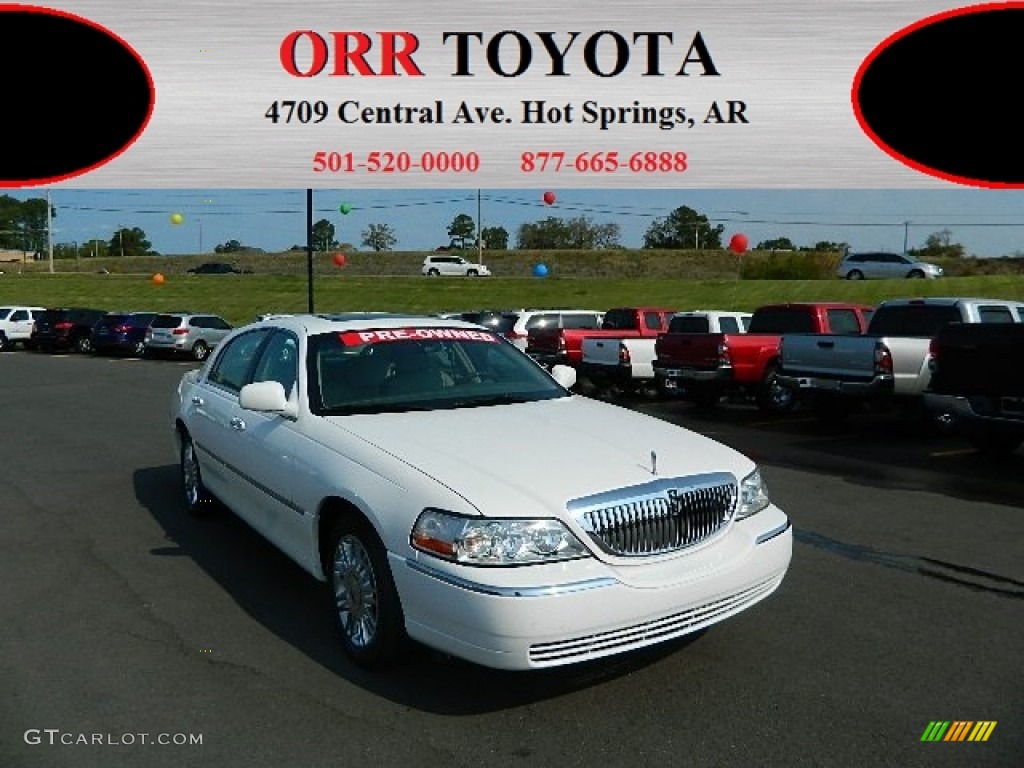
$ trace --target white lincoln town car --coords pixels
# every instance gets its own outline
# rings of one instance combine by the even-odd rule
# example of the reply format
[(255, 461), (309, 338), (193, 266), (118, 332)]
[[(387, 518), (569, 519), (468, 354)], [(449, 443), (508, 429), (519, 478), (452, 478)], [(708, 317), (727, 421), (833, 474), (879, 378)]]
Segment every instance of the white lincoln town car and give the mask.
[(749, 458), (706, 437), (649, 416), (572, 394), (575, 371), (558, 365), (549, 373), (499, 335), (468, 323), (431, 317), (367, 314), (277, 316), (233, 331), (200, 369), (185, 373), (172, 400), (172, 425), (186, 508), (200, 516), (218, 500), (329, 588), (330, 605), (344, 648), (356, 663), (370, 667), (392, 661), (409, 639), (488, 667), (521, 670), (556, 666), (627, 652), (697, 631), (745, 610), (777, 590), (791, 561), (792, 533), (789, 518), (769, 500), (759, 469)]

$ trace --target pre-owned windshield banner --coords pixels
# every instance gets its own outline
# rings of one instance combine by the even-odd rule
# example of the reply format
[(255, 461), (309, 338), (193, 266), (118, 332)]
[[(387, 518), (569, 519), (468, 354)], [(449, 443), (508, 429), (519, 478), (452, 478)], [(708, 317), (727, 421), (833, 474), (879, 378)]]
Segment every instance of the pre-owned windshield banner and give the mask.
[(959, 5), (934, 1), (792, 0), (641, 1), (628, 3), (455, 1), (285, 2), (279, 0), (65, 1), (0, 5), (7, 92), (6, 146), (0, 165), (0, 186), (27, 187), (56, 183), (87, 187), (598, 187), (603, 188), (940, 187), (952, 184), (1004, 188), (1024, 186), (1024, 163), (1004, 86), (1012, 81), (1024, 25), (1024, 3)]

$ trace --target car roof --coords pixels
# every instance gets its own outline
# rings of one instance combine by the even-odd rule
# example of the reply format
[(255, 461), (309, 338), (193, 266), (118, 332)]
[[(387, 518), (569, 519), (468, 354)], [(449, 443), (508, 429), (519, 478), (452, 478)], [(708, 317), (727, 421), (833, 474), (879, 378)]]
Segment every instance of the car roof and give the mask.
[(966, 303), (985, 303), (1024, 307), (1024, 302), (1007, 299), (976, 297), (919, 297), (913, 298), (890, 299), (882, 302), (879, 306), (914, 305), (925, 304), (930, 305), (952, 305)]
[(364, 329), (381, 329), (415, 327), (452, 327), (479, 330), (480, 326), (463, 320), (442, 318), (432, 315), (407, 313), (371, 312), (351, 312), (347, 313), (315, 314), (303, 314), (275, 317), (249, 324), (247, 327), (267, 326), (284, 328), (310, 335)]

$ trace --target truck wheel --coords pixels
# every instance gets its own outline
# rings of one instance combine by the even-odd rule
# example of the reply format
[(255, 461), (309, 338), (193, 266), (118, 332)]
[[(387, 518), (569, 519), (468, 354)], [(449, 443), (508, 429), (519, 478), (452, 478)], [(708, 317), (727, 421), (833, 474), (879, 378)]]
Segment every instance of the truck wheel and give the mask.
[(966, 436), (971, 444), (981, 453), (987, 456), (1005, 456), (1015, 451), (1024, 441), (1024, 437), (1009, 434), (978, 432), (968, 432)]
[(852, 270), (846, 274), (846, 278), (849, 280), (861, 280), (865, 277), (862, 272), (858, 270)]
[(774, 363), (767, 367), (766, 372), (758, 388), (756, 399), (759, 409), (767, 413), (785, 413), (792, 409), (796, 400), (793, 390), (780, 384), (777, 375), (777, 367)]

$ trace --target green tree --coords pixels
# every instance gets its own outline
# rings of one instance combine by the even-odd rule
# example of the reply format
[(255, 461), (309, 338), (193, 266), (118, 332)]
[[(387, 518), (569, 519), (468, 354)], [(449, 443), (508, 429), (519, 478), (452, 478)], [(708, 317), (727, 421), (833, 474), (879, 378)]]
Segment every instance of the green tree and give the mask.
[(651, 224), (644, 235), (644, 248), (651, 249), (722, 249), (721, 237), (724, 230), (724, 225), (711, 225), (707, 217), (688, 207), (682, 206), (671, 212), (668, 216), (657, 219)]
[(223, 244), (219, 244), (214, 248), (214, 252), (218, 254), (223, 254), (236, 253), (245, 250), (246, 248), (240, 241), (233, 239)]
[(79, 245), (81, 258), (102, 258), (110, 255), (108, 242), (98, 238), (94, 238)]
[(138, 227), (128, 228), (124, 227), (115, 231), (107, 246), (109, 255), (121, 257), (156, 255), (151, 243), (147, 238), (144, 230)]
[(376, 252), (387, 251), (391, 250), (397, 242), (397, 238), (389, 225), (384, 223), (371, 223), (362, 233), (362, 245), (367, 247)]
[(321, 219), (314, 224), (312, 230), (312, 237), (313, 247), (315, 251), (325, 252), (333, 249), (337, 247), (338, 243), (335, 237), (336, 233), (334, 224), (326, 219)]
[(952, 241), (953, 232), (947, 228), (929, 235), (926, 239), (924, 248), (918, 249), (910, 249), (910, 254), (923, 259), (938, 258), (962, 258), (965, 254), (965, 249), (963, 245)]
[(481, 235), (485, 248), (492, 251), (503, 250), (508, 250), (509, 236), (507, 231), (504, 227), (498, 226), (496, 227), (486, 227), (482, 229)]
[(793, 251), (798, 250), (796, 246), (788, 237), (780, 237), (759, 242), (756, 247), (756, 250), (775, 251)]
[(829, 252), (846, 253), (850, 248), (849, 243), (840, 243), (829, 241), (819, 241), (813, 246), (808, 248), (804, 247), (799, 250), (803, 251), (824, 252)]
[[(0, 199), (0, 248), (33, 252), (44, 252), (47, 248), (47, 204), (45, 198), (32, 198), (22, 201), (8, 195), (2, 195)], [(56, 209), (51, 207), (50, 212), (51, 219), (57, 217)]]
[(596, 224), (583, 216), (565, 220), (555, 217), (549, 217), (537, 222), (527, 222), (520, 226), (517, 238), (517, 247), (521, 249), (536, 250), (569, 249), (588, 250), (619, 247), (620, 230), (618, 225), (614, 223)]
[(459, 241), (459, 247), (465, 250), (467, 238), (475, 240), (476, 230), (476, 225), (474, 219), (467, 214), (459, 213), (453, 220), (447, 229), (447, 234), (452, 241)]

